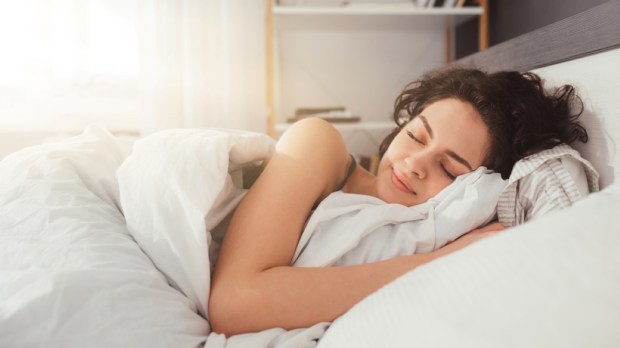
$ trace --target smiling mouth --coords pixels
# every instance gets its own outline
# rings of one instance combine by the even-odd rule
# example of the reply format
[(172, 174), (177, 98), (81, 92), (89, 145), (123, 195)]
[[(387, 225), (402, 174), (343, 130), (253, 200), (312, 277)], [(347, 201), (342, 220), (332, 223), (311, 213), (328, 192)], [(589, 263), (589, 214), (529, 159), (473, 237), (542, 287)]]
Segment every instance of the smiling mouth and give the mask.
[(393, 183), (396, 187), (400, 191), (416, 195), (416, 192), (412, 189), (409, 186), (405, 181), (398, 176), (395, 170), (393, 170), (391, 174), (391, 178)]

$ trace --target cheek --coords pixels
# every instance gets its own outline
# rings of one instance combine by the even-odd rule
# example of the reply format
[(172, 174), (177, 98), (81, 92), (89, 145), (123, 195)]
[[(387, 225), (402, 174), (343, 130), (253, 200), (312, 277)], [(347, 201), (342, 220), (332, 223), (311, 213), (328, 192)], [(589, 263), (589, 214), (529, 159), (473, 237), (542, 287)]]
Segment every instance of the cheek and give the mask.
[(390, 144), (385, 153), (384, 158), (392, 159), (393, 160), (397, 160), (401, 157), (411, 149), (411, 140), (405, 139), (402, 134), (398, 134), (393, 140)]
[(388, 173), (388, 178), (391, 177), (391, 173), (393, 166), (398, 164), (399, 162), (404, 161), (406, 157), (410, 155), (412, 151), (410, 142), (403, 141), (402, 137), (397, 136), (386, 150), (383, 156), (380, 160), (378, 168), (377, 174)]
[(377, 168), (377, 170), (375, 174), (377, 178), (380, 182), (386, 178), (388, 178), (388, 180), (391, 175), (392, 167), (392, 161), (391, 161), (386, 153), (381, 159)]
[(381, 158), (379, 162), (378, 171), (378, 173), (381, 173), (382, 169), (389, 168), (391, 168), (392, 164), (396, 161), (398, 160), (396, 149), (399, 147), (394, 145), (396, 144), (393, 141), (390, 146), (387, 149)]

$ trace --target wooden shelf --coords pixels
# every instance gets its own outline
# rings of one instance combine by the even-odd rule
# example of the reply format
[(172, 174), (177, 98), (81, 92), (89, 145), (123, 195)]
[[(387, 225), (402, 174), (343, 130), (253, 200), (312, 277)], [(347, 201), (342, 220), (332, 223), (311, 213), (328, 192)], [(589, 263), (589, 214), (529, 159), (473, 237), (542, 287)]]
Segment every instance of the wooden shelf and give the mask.
[(273, 13), (283, 15), (289, 14), (312, 15), (451, 15), (462, 15), (477, 16), (483, 14), (483, 7), (444, 8), (440, 7), (432, 8), (425, 8), (405, 7), (397, 6), (393, 7), (389, 6), (284, 6), (281, 5), (273, 7)]
[(421, 8), (397, 6), (273, 6), (273, 13), (276, 15), (342, 15), (399, 16), (421, 16), (454, 19), (456, 24), (460, 23), (479, 16), (484, 13), (484, 9), (480, 7), (446, 8), (436, 7), (438, 8)]
[[(349, 123), (345, 122), (339, 123), (331, 123), (334, 127), (340, 130), (364, 130), (368, 131), (377, 130), (390, 130), (396, 127), (395, 123), (387, 121), (385, 122), (369, 122), (361, 121), (359, 122), (353, 122)], [(282, 132), (292, 125), (292, 123), (276, 123), (276, 132)]]

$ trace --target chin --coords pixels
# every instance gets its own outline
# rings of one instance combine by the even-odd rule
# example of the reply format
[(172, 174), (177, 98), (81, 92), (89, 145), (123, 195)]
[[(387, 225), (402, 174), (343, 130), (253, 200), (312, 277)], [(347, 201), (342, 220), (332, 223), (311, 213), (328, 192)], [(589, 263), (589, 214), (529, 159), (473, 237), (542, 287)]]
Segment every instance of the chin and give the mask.
[(407, 206), (412, 206), (421, 203), (413, 197), (407, 197), (399, 192), (390, 191), (384, 192), (379, 192), (379, 198), (387, 203), (395, 204), (399, 204)]

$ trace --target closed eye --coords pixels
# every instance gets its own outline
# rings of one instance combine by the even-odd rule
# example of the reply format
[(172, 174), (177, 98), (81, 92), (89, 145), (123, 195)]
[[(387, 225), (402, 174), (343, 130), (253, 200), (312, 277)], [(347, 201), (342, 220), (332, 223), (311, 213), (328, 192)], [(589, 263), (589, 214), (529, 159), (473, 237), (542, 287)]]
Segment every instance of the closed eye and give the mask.
[(423, 145), (423, 142), (416, 137), (415, 136), (411, 131), (406, 131), (407, 135), (411, 138), (416, 142)]
[[(442, 170), (447, 177), (451, 180), (453, 181), (456, 179), (456, 175), (453, 174), (448, 170), (447, 169), (443, 163), (440, 164)], [(417, 143), (423, 145), (425, 144), (410, 131), (408, 130), (407, 129), (406, 134)]]
[(441, 166), (441, 167), (443, 171), (448, 178), (453, 181), (456, 179), (456, 176), (454, 175), (449, 171), (447, 169), (442, 163)]

